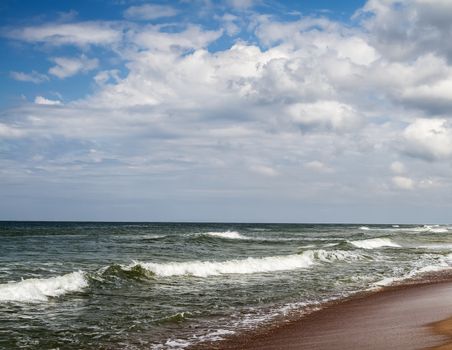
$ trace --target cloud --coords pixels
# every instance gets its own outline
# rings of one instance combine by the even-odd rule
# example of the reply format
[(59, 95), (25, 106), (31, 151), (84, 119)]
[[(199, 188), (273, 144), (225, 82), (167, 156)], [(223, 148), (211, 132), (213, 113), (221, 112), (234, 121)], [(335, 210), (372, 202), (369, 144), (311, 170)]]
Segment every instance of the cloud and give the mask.
[(97, 21), (91, 22), (61, 23), (54, 23), (35, 26), (30, 26), (11, 30), (4, 32), (5, 36), (12, 39), (19, 40), (31, 43), (44, 43), (51, 46), (68, 45), (74, 45), (83, 47), (90, 45), (109, 45), (117, 43), (122, 39), (122, 32), (121, 28), (113, 23)]
[(402, 176), (396, 176), (392, 178), (392, 180), (393, 184), (398, 188), (406, 190), (410, 190), (414, 189), (415, 185), (415, 183), (411, 178)]
[(355, 16), (362, 19), (362, 23), (370, 33), (371, 43), (378, 49), (381, 54), (394, 60), (411, 60), (427, 53), (433, 53), (445, 57), (450, 61), (452, 57), (452, 45), (448, 39), (452, 28), (450, 20), (452, 13), (452, 3), (444, 0), (414, 0), (410, 1), (388, 0), (369, 0)]
[(10, 76), (15, 80), (25, 82), (31, 82), (37, 84), (42, 83), (49, 80), (48, 76), (44, 74), (39, 73), (33, 70), (31, 73), (17, 72), (14, 71), (10, 72)]
[(16, 127), (14, 127), (1, 123), (0, 124), (0, 139), (11, 139), (23, 137), (25, 134), (25, 132)]
[(296, 103), (288, 106), (288, 113), (294, 122), (304, 128), (322, 128), (338, 130), (344, 130), (349, 129), (357, 125), (359, 121), (359, 118), (357, 114), (351, 106), (335, 101), (317, 101), (314, 103)]
[(38, 105), (61, 105), (61, 101), (57, 100), (53, 100), (45, 98), (41, 96), (36, 96), (34, 103)]
[(124, 17), (131, 20), (150, 20), (167, 17), (171, 17), (176, 16), (179, 12), (178, 10), (170, 6), (151, 4), (147, 4), (139, 6), (132, 6), (127, 9), (124, 13)]
[(394, 161), (396, 162), (392, 162), (390, 166), (391, 171), (395, 173), (396, 174), (402, 174), (406, 172), (406, 168), (404, 164), (398, 161)]
[(90, 59), (85, 56), (86, 55), (82, 55), (78, 58), (58, 57), (52, 58), (52, 61), (57, 64), (49, 69), (49, 73), (61, 79), (63, 79), (77, 74), (81, 72), (87, 72), (94, 69), (98, 67), (99, 63), (98, 58)]
[(403, 134), (405, 141), (405, 152), (412, 156), (431, 161), (445, 159), (452, 156), (452, 127), (447, 119), (441, 119), (435, 118), (433, 119), (417, 119), (404, 130)]
[(274, 169), (271, 167), (264, 165), (254, 165), (249, 168), (252, 170), (252, 171), (265, 176), (273, 177), (278, 175), (278, 172)]
[(306, 168), (315, 172), (322, 173), (330, 173), (334, 170), (322, 162), (321, 162), (317, 160), (313, 160), (315, 161), (310, 161), (304, 164), (305, 168)]
[[(87, 97), (65, 102), (45, 98), (50, 92), (40, 91), (33, 104), (28, 103), (2, 111), (1, 134), (17, 135), (6, 140), (8, 149), (16, 150), (8, 168), (23, 169), (61, 181), (86, 181), (91, 190), (103, 178), (100, 190), (130, 199), (134, 197), (201, 201), (206, 198), (260, 199), (266, 196), (273, 201), (345, 206), (381, 202), (394, 192), (403, 200), (413, 199), (421, 189), (430, 203), (439, 198), (445, 198), (451, 187), (449, 161), (452, 157), (452, 132), (449, 94), (452, 68), (445, 50), (425, 47), (418, 43), (405, 42), (404, 34), (390, 42), (375, 22), (391, 24), (399, 16), (416, 31), (425, 24), (416, 17), (409, 17), (413, 6), (422, 6), (419, 1), (396, 6), (384, 1), (370, 1), (360, 17), (362, 25), (349, 25), (331, 19), (304, 17), (289, 21), (262, 14), (223, 7), (213, 17), (209, 26), (187, 20), (180, 24), (163, 18), (156, 24), (137, 22), (84, 22), (35, 26), (35, 36), (18, 29), (16, 34), (26, 42), (47, 44), (53, 64), (48, 73), (61, 79), (96, 69)], [(41, 145), (38, 149), (20, 140), (20, 135), (25, 135)], [(76, 45), (71, 56), (53, 45)], [(104, 55), (114, 53), (120, 62), (103, 57), (94, 58), (101, 50)], [(106, 31), (99, 38), (88, 33), (97, 29)], [(87, 48), (92, 45), (103, 45), (102, 50)], [(433, 26), (433, 32), (448, 27)], [(111, 189), (125, 188), (120, 194)], [(397, 28), (387, 27), (391, 33)]]
[(134, 43), (143, 49), (153, 49), (161, 51), (169, 51), (173, 50), (182, 51), (203, 48), (220, 37), (223, 34), (221, 30), (218, 31), (204, 30), (198, 25), (189, 25), (185, 30), (177, 32), (162, 32), (158, 26), (149, 26), (142, 28), (132, 36), (132, 42)]
[(236, 9), (242, 10), (247, 9), (255, 5), (256, 1), (257, 0), (227, 0), (227, 3), (232, 7)]

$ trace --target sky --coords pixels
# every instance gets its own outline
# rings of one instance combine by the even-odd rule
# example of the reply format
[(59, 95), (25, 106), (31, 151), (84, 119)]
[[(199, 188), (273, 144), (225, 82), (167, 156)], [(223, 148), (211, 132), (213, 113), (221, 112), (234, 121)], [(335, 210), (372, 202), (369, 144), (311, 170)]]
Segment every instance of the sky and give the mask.
[(0, 220), (171, 221), (265, 222), (451, 223), (452, 205), (452, 2), (448, 0), (371, 0), (329, 1), (217, 0), (143, 1), (139, 0), (31, 1), (3, 0), (0, 5)]

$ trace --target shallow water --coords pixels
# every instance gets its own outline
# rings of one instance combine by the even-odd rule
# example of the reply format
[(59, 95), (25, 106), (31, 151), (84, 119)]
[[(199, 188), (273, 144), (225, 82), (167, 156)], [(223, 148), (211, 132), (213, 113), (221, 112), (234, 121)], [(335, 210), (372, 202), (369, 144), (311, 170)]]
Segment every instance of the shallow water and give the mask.
[(452, 264), (450, 228), (446, 226), (384, 225), (215, 224), (125, 223), (40, 223), (2, 222), (0, 226), (0, 348), (43, 349), (61, 348), (68, 349), (112, 348), (131, 349), (172, 349), (221, 338), (238, 331), (258, 326), (293, 312), (302, 312), (307, 307), (333, 299), (345, 297), (353, 293), (402, 280), (423, 272), (448, 268)]

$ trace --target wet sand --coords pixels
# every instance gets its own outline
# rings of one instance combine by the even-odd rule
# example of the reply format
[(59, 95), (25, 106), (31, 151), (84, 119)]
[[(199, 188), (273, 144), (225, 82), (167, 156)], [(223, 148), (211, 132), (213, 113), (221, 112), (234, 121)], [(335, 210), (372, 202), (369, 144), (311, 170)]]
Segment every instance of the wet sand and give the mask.
[(349, 300), (331, 305), (288, 324), (283, 324), (278, 327), (250, 335), (236, 337), (223, 342), (208, 345), (210, 349), (288, 350), (295, 349), (328, 350), (363, 349), (382, 350), (393, 349), (404, 350), (423, 349), (446, 350), (452, 349), (452, 280), (426, 284), (410, 285), (401, 287), (389, 288), (380, 292), (353, 298)]

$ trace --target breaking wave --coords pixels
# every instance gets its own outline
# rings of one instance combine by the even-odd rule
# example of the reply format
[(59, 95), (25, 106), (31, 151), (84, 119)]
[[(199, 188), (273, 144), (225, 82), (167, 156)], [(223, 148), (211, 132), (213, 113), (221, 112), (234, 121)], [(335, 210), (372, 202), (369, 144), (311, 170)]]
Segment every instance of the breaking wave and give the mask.
[(350, 243), (355, 246), (359, 248), (368, 249), (374, 249), (382, 247), (401, 247), (400, 245), (394, 242), (387, 238), (372, 238), (374, 239), (370, 239), (351, 241)]
[(308, 268), (319, 262), (330, 262), (338, 260), (359, 260), (362, 256), (353, 252), (341, 251), (309, 250), (300, 254), (296, 254), (283, 256), (272, 256), (268, 257), (239, 259), (223, 261), (200, 261), (178, 262), (162, 263), (136, 262), (123, 268), (129, 270), (133, 269), (139, 266), (149, 271), (158, 276), (166, 277), (173, 276), (189, 275), (199, 277), (204, 277), (228, 274), (244, 274), (261, 273)]
[(67, 293), (79, 291), (88, 286), (88, 282), (85, 276), (85, 273), (81, 271), (77, 271), (65, 275), (42, 279), (33, 278), (11, 283), (0, 284), (0, 302), (40, 302), (47, 301), (49, 297), (57, 297)]
[(231, 231), (227, 230), (229, 231), (219, 232), (209, 232), (203, 233), (200, 235), (218, 238), (229, 239), (236, 239), (247, 240), (251, 238), (241, 235), (239, 232), (235, 231)]

